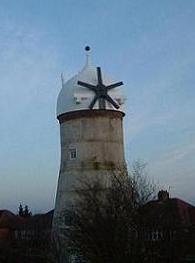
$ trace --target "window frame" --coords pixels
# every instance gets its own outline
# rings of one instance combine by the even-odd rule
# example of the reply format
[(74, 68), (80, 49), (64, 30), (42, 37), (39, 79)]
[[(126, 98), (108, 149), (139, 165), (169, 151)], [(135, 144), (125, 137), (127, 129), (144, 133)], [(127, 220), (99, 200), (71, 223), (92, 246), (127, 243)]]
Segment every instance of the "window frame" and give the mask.
[(77, 151), (76, 147), (73, 147), (69, 148), (69, 160), (72, 160), (70, 161), (77, 159)]

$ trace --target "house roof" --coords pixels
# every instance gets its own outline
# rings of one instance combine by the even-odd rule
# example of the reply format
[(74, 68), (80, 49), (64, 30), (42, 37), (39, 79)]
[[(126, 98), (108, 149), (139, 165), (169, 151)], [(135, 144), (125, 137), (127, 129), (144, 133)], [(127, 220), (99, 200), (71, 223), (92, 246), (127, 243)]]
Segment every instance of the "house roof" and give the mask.
[(43, 228), (51, 228), (52, 221), (53, 215), (53, 211), (55, 210), (52, 210), (44, 214), (38, 214), (27, 218), (21, 217), (7, 210), (0, 210), (0, 229), (5, 228), (13, 229), (20, 228), (24, 226), (30, 228), (35, 226), (33, 225), (38, 225), (42, 227)]
[(180, 199), (176, 198), (170, 198), (166, 200), (154, 200), (149, 202), (142, 207), (140, 211), (140, 219), (142, 223), (142, 224), (150, 226), (158, 225), (159, 226), (176, 226), (174, 227), (184, 226), (195, 225), (195, 207), (192, 205)]
[(25, 226), (25, 228), (34, 228), (35, 226), (42, 229), (51, 229), (52, 225), (53, 213), (54, 210), (52, 210), (44, 214), (37, 214), (33, 216), (26, 218), (26, 219), (23, 225), (21, 225), (21, 227)]
[(0, 228), (15, 228), (19, 226), (17, 225), (19, 225), (24, 221), (23, 218), (22, 218), (7, 210), (0, 210)]

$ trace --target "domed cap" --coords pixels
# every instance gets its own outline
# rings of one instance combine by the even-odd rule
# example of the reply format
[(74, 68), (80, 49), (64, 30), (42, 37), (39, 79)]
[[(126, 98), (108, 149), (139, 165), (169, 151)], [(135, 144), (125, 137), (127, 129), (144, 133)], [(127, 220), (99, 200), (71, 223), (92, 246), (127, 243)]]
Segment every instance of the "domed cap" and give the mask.
[(120, 86), (124, 84), (121, 82), (114, 83), (102, 72), (100, 67), (96, 67), (92, 66), (90, 59), (90, 48), (87, 46), (85, 49), (87, 53), (86, 63), (84, 67), (81, 71), (65, 83), (62, 74), (62, 88), (59, 94), (57, 102), (57, 117), (65, 113), (73, 111), (84, 110), (102, 109), (122, 111), (122, 106), (124, 103), (124, 97), (122, 96), (120, 90), (121, 90)]

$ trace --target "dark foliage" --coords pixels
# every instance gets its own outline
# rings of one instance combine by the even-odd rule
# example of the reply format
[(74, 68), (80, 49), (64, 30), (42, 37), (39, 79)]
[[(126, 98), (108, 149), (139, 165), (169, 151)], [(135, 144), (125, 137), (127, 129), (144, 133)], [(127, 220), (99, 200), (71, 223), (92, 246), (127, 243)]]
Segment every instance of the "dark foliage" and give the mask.
[(18, 210), (18, 215), (25, 218), (32, 216), (32, 214), (30, 210), (29, 209), (28, 205), (25, 205), (24, 209), (21, 203), (20, 204)]
[(146, 252), (144, 251), (142, 242), (138, 238), (139, 227), (138, 222), (138, 212), (140, 207), (151, 198), (153, 197), (155, 188), (154, 187), (145, 176), (145, 165), (141, 164), (138, 162), (133, 165), (131, 173), (129, 175), (125, 170), (110, 175), (108, 187), (103, 189), (100, 181), (96, 181), (90, 182), (85, 180), (81, 182), (81, 189), (76, 190), (78, 197), (74, 211), (74, 217), (73, 224), (68, 231), (70, 242), (69, 247), (74, 250), (74, 253), (83, 255), (85, 259), (92, 263), (112, 262), (113, 263), (124, 262), (142, 262), (146, 256)]

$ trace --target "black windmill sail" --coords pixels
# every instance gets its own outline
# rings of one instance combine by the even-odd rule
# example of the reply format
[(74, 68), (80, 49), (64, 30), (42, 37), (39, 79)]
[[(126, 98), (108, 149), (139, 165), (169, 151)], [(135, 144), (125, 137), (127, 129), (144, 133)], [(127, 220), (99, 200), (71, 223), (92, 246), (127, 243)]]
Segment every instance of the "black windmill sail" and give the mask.
[(93, 91), (94, 91), (95, 95), (92, 101), (89, 106), (90, 109), (94, 109), (93, 108), (97, 100), (99, 103), (99, 109), (106, 109), (106, 101), (108, 101), (114, 108), (118, 109), (119, 107), (119, 105), (108, 95), (108, 91), (117, 87), (123, 85), (123, 82), (119, 82), (106, 86), (103, 84), (102, 77), (101, 68), (99, 67), (97, 67), (97, 77), (98, 83), (97, 85), (93, 85), (85, 82), (79, 81), (78, 80), (78, 85), (85, 87)]

